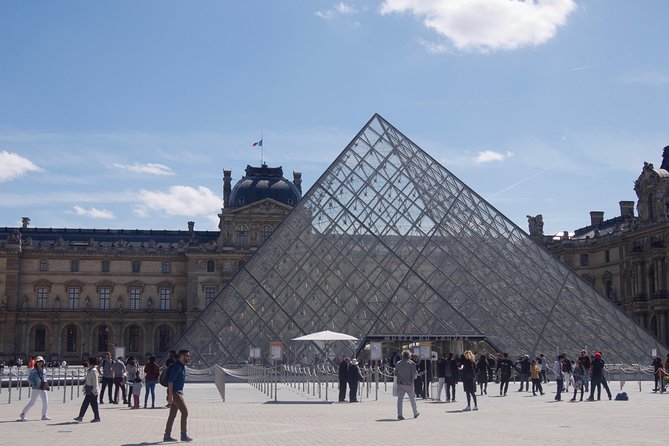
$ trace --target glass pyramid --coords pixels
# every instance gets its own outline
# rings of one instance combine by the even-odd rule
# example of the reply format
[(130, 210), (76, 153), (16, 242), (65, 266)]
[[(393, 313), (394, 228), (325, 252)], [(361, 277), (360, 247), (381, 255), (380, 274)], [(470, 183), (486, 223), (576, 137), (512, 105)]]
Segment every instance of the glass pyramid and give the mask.
[[(379, 115), (374, 115), (265, 243), (184, 333), (175, 348), (190, 348), (194, 367), (243, 363), (249, 356), (249, 347), (260, 347), (266, 360), (270, 342), (283, 342), (290, 358), (304, 358), (305, 343), (290, 341), (297, 336), (324, 330), (347, 333), (363, 340), (376, 335), (413, 335), (485, 338), (492, 346), (511, 355), (547, 353), (549, 357), (558, 350), (575, 355), (586, 346), (590, 353), (600, 349), (609, 363), (648, 363), (653, 347), (661, 354), (667, 350), (650, 334)], [(350, 354), (350, 349), (334, 344), (335, 353)]]

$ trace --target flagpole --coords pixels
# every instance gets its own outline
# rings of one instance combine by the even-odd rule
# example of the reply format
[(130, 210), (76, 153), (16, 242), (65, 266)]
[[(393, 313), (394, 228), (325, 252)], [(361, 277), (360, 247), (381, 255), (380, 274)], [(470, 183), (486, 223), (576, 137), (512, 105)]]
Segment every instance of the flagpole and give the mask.
[(261, 134), (261, 168), (264, 164), (264, 136), (262, 131)]

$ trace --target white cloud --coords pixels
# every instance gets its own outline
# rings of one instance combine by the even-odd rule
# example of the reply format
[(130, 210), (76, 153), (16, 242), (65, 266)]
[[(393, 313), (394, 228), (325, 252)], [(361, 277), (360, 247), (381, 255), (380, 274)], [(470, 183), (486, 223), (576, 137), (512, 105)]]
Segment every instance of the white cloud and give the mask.
[(384, 0), (380, 8), (381, 14), (400, 13), (409, 12), (422, 19), (425, 26), (437, 32), (448, 40), (449, 45), (434, 44), (425, 46), (431, 52), (446, 52), (450, 47), (463, 51), (478, 51), (507, 50), (544, 43), (554, 37), (557, 27), (564, 25), (567, 17), (576, 7), (574, 0), (453, 0), (449, 1), (437, 0)]
[(8, 181), (21, 176), (28, 172), (41, 172), (42, 169), (29, 160), (15, 153), (4, 151), (0, 152), (0, 182)]
[(474, 158), (474, 162), (479, 163), (484, 163), (496, 161), (502, 161), (505, 159), (513, 156), (513, 153), (509, 151), (502, 153), (489, 150), (478, 152), (478, 153)]
[(141, 206), (134, 208), (135, 214), (141, 217), (149, 215), (151, 210), (164, 212), (168, 215), (173, 216), (179, 215), (184, 216), (207, 215), (219, 211), (222, 206), (222, 198), (218, 196), (206, 187), (200, 186), (196, 189), (188, 186), (171, 186), (168, 192), (141, 190), (138, 197)]
[(101, 210), (93, 207), (87, 209), (77, 205), (73, 206), (73, 213), (80, 216), (84, 216), (93, 218), (106, 219), (112, 219), (116, 218), (113, 212), (105, 209)]
[(158, 175), (175, 175), (171, 168), (162, 164), (153, 163), (141, 164), (138, 163), (130, 164), (113, 163), (114, 167), (130, 171), (130, 172), (147, 174)]
[(315, 15), (325, 20), (332, 20), (339, 17), (344, 16), (355, 14), (358, 12), (353, 4), (349, 4), (342, 2), (340, 2), (332, 8), (327, 10), (320, 11), (316, 11)]

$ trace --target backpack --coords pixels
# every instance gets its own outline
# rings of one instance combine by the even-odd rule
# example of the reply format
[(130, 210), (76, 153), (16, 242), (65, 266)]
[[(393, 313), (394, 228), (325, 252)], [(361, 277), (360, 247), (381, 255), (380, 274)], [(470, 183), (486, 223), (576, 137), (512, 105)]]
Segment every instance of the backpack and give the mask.
[(622, 393), (618, 393), (615, 398), (616, 401), (626, 401), (629, 399), (627, 393), (625, 392), (620, 392)]
[(163, 369), (160, 374), (159, 379), (159, 383), (164, 387), (168, 387), (169, 370), (171, 366), (171, 365)]

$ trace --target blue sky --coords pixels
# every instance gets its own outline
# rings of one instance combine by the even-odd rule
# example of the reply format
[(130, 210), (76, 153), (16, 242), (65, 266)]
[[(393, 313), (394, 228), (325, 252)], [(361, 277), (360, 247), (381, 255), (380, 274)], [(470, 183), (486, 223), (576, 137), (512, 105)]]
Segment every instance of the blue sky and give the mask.
[(376, 111), (525, 230), (528, 214), (543, 214), (546, 234), (586, 226), (591, 209), (605, 211), (607, 218), (619, 215), (619, 200), (636, 200), (632, 185), (646, 161), (660, 166), (663, 146), (669, 145), (669, 56), (666, 33), (669, 2), (658, 0), (635, 2), (616, 0), (541, 0), (213, 1), (0, 1), (0, 226), (17, 226), (25, 215), (35, 227), (185, 229), (187, 220), (195, 220), (197, 230), (215, 230), (222, 201), (222, 169), (232, 168), (234, 180), (240, 178), (246, 165), (259, 163), (260, 153), (250, 145), (264, 135), (266, 162), (283, 166), (286, 178), (302, 170), (305, 191)]

